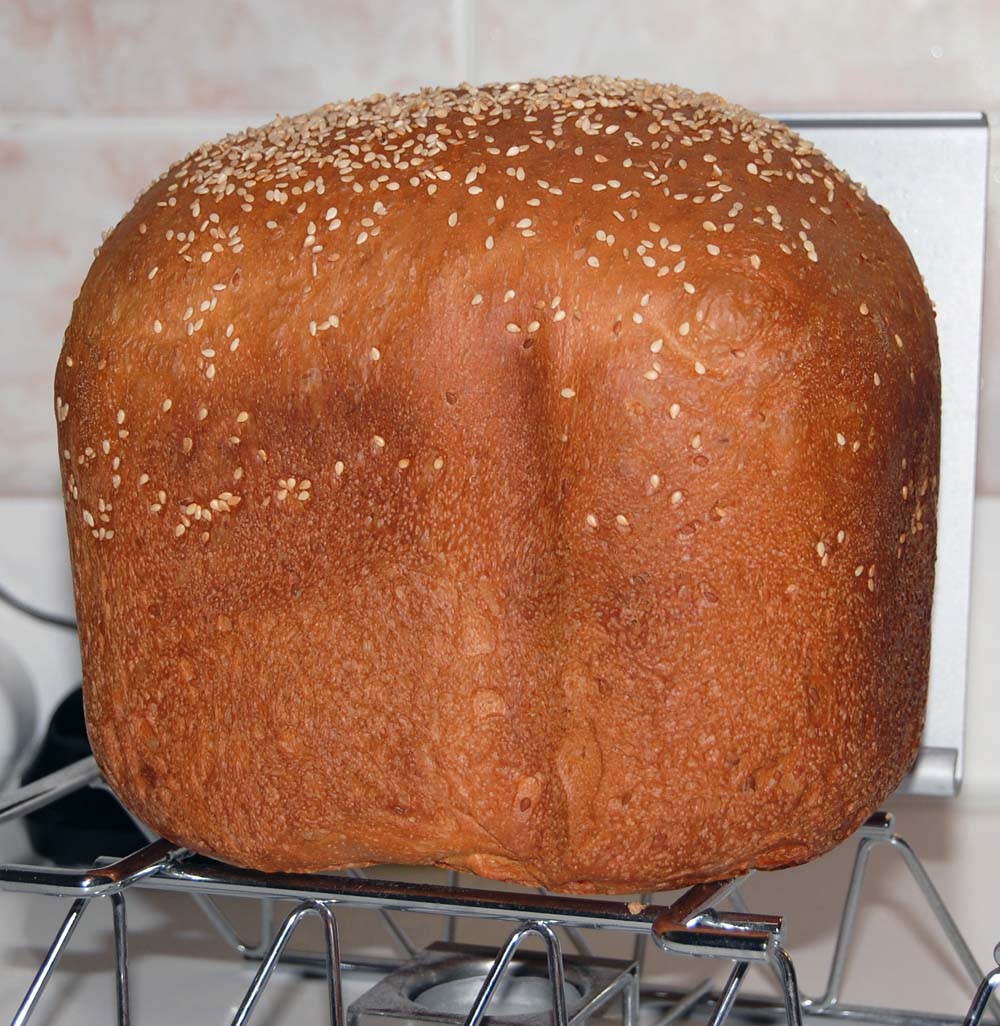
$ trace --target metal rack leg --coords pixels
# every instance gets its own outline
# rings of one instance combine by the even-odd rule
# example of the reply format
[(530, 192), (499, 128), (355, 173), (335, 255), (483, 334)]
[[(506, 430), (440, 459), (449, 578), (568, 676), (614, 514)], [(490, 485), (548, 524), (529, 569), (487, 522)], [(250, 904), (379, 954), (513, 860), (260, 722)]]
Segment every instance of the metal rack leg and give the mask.
[(638, 966), (634, 966), (630, 973), (631, 978), (623, 991), (622, 1006), (622, 1020), (623, 1026), (638, 1026), (640, 1010), (640, 977)]
[(821, 1008), (830, 1008), (839, 1002), (848, 953), (854, 932), (862, 887), (872, 849), (879, 841), (864, 836), (858, 845), (846, 894), (826, 988), (822, 996), (815, 1001), (814, 1005)]
[(130, 1018), (127, 927), (125, 899), (123, 894), (117, 893), (111, 896), (113, 916), (115, 956), (116, 1005), (118, 1026), (129, 1026)]
[(735, 964), (720, 995), (718, 1002), (707, 1026), (722, 1026), (731, 1010), (737, 994), (749, 967), (749, 962), (741, 961)]
[(302, 919), (311, 914), (318, 915), (323, 924), (328, 988), (329, 1016), (331, 1026), (344, 1026), (343, 994), (341, 985), (339, 936), (335, 916), (327, 904), (316, 901), (306, 901), (296, 906), (284, 920), (242, 1001), (232, 1021), (232, 1026), (245, 1026), (275, 968), (287, 943)]
[[(980, 1026), (989, 1005), (1000, 988), (1000, 964), (997, 964), (982, 980), (977, 990), (964, 1022), (964, 1026)], [(1000, 943), (994, 948), (994, 961), (1000, 963)]]
[(47, 985), (68, 943), (89, 903), (88, 898), (78, 898), (73, 902), (42, 963), (11, 1021), (11, 1026), (24, 1026), (33, 1012)]
[(552, 992), (555, 1026), (568, 1026), (563, 959), (558, 937), (547, 924), (540, 922), (529, 923), (513, 932), (496, 958), (482, 985), (468, 1016), (463, 1026), (480, 1026), (490, 1002), (520, 943), (529, 935), (533, 933), (541, 937), (546, 949), (547, 963)]
[[(878, 846), (888, 846), (897, 852), (909, 870), (952, 948), (973, 984), (978, 985), (983, 976), (983, 972), (921, 861), (907, 841), (896, 834), (891, 814), (877, 813), (863, 826), (850, 877), (826, 988), (821, 997), (808, 1003), (813, 1011), (828, 1010), (839, 1004), (850, 944), (854, 934), (862, 889), (872, 853)], [(987, 997), (994, 1014), (1000, 1018), (1000, 1004), (996, 997)]]
[[(445, 941), (449, 943), (455, 943), (457, 932), (457, 917), (453, 915), (446, 916)], [(448, 886), (456, 889), (458, 885), (459, 875), (457, 870), (451, 869), (448, 873)]]
[(788, 1026), (802, 1026), (803, 1014), (801, 997), (793, 964), (783, 947), (777, 946), (772, 951), (770, 961), (780, 985), (785, 1007), (786, 1018)]
[[(974, 986), (978, 985), (983, 976), (983, 972), (956, 923), (919, 858), (906, 840), (894, 834), (888, 843), (901, 855), (954, 951)], [(1000, 1003), (994, 998), (989, 1001), (994, 1014), (1000, 1017)]]

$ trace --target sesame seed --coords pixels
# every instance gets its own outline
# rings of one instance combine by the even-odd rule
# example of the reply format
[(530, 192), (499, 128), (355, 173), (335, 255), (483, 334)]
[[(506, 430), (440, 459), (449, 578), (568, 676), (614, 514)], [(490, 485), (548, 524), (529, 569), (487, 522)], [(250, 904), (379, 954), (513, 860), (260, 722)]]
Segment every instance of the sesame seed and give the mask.
[(435, 458), (433, 464), (433, 468), (435, 471), (439, 471), (443, 468), (444, 462), (443, 457), (439, 456)]
[(655, 491), (659, 489), (661, 485), (661, 477), (655, 473), (649, 476), (648, 481), (648, 486), (650, 491)]
[(863, 315), (868, 315), (869, 309), (866, 303), (861, 303), (859, 307), (859, 312)]
[(480, 305), (483, 301), (482, 294), (477, 293), (472, 297), (471, 306)]
[(713, 244), (708, 244), (706, 247), (707, 252), (711, 255), (716, 256), (720, 254), (721, 250), (717, 245)]
[(374, 451), (381, 451), (386, 445), (385, 439), (379, 435), (374, 435), (372, 438), (372, 443)]
[(458, 222), (458, 213), (454, 211), (449, 214), (448, 221), (448, 225), (453, 228)]
[(585, 518), (587, 526), (593, 529), (597, 529), (599, 525), (598, 518), (592, 513), (588, 513)]
[(704, 375), (706, 372), (706, 368), (700, 361), (696, 361), (694, 365), (695, 372), (699, 375)]
[(592, 267), (596, 268), (600, 266), (600, 261), (596, 256), (590, 255), (587, 260), (587, 264)]
[(679, 490), (674, 490), (670, 497), (670, 501), (672, 505), (676, 505), (680, 504), (684, 500), (684, 496), (683, 492)]
[(823, 541), (819, 541), (816, 545), (816, 551), (819, 556), (822, 557), (826, 554), (826, 547)]
[(679, 334), (683, 337), (687, 336), (690, 331), (690, 326), (689, 322), (685, 321), (680, 324), (679, 329)]
[(249, 415), (247, 411), (242, 411), (237, 415), (236, 419), (238, 423), (245, 423), (249, 419)]
[(563, 387), (560, 392), (561, 397), (565, 399), (570, 399), (574, 397), (576, 393), (573, 389), (568, 387)]
[(488, 250), (492, 250), (494, 247), (494, 240), (492, 235), (486, 237), (485, 244), (485, 248)]
[(838, 445), (842, 447), (847, 444), (846, 438), (842, 433), (838, 432), (836, 435), (836, 440)]
[(410, 464), (410, 460), (407, 458), (403, 458), (398, 461), (398, 465), (399, 469), (404, 469), (408, 468)]
[(656, 338), (650, 345), (650, 350), (653, 354), (657, 354), (661, 352), (663, 347), (663, 338)]
[(752, 267), (756, 270), (760, 268), (761, 264), (760, 257), (756, 254), (752, 254), (750, 257), (750, 262)]
[(177, 538), (181, 537), (185, 533), (186, 529), (185, 525), (182, 523), (178, 523), (174, 529), (174, 533)]
[(616, 514), (615, 519), (616, 525), (621, 529), (627, 529), (629, 526), (629, 522), (627, 518), (622, 514)]
[(339, 477), (343, 474), (345, 466), (342, 460), (337, 460), (334, 465), (334, 469), (335, 475)]
[(375, 362), (379, 361), (381, 356), (380, 350), (376, 347), (371, 347), (369, 354), (372, 361)]

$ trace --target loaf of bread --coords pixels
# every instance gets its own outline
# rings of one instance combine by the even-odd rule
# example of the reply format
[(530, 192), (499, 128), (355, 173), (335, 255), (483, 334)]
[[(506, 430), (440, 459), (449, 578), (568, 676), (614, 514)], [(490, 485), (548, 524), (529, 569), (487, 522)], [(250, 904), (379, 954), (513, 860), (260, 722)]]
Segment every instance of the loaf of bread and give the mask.
[(56, 406), (91, 741), (108, 783), (139, 817), (170, 840), (225, 861), (269, 871), (323, 871), (382, 862), (432, 864), (570, 892), (654, 890), (803, 862), (848, 836), (902, 779), (917, 749), (927, 689), (941, 386), (933, 309), (905, 242), (866, 192), (790, 129), (714, 97), (634, 80), (563, 78), (339, 103), (207, 144), (165, 172), (105, 240), (77, 300), (56, 375)]

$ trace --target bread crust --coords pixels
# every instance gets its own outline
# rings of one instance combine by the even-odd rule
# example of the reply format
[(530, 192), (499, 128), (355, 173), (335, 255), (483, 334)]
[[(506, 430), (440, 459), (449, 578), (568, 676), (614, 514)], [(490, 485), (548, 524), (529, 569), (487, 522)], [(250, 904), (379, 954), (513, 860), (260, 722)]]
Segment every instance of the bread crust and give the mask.
[(126, 805), (166, 838), (229, 862), (270, 871), (318, 871), (382, 862), (433, 864), (570, 892), (657, 890), (805, 861), (846, 838), (901, 780), (917, 749), (927, 691), (941, 384), (933, 310), (909, 251), (884, 211), (812, 146), (784, 127), (714, 97), (638, 81), (590, 78), (423, 92), (322, 108), (201, 147), (154, 183), (104, 242), (77, 300), (56, 375), (56, 408), (81, 644), (88, 729), (101, 770)]

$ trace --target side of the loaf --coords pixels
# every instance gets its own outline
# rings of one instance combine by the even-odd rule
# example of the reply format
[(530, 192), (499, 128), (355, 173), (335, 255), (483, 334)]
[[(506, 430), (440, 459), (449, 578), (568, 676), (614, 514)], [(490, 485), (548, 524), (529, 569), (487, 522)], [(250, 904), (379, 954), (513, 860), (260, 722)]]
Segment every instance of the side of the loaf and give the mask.
[(576, 892), (653, 889), (806, 860), (843, 839), (896, 786), (916, 753), (927, 687), (941, 386), (932, 308), (907, 248), (883, 211), (824, 157), (785, 128), (712, 98), (645, 83), (582, 79), (392, 97), (327, 108), (203, 147), (156, 182), (108, 238), (79, 296), (56, 375), (56, 405), (91, 739), (109, 783), (146, 823), (185, 846), (258, 869), (315, 871), (378, 862), (435, 863)]

